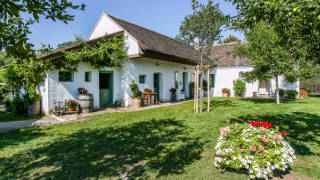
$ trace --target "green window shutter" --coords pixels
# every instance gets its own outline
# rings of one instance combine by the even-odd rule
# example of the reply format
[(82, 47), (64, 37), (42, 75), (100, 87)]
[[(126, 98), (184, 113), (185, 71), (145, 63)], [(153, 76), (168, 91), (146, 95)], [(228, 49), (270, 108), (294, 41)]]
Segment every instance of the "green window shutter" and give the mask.
[(215, 74), (210, 74), (210, 87), (213, 88), (215, 87)]

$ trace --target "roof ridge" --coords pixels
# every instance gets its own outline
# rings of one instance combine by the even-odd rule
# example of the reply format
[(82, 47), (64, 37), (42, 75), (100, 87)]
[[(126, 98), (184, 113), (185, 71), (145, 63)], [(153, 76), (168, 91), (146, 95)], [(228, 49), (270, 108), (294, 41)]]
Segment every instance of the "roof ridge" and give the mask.
[(243, 44), (247, 44), (247, 42), (240, 41), (242, 42), (231, 42), (227, 43), (217, 44), (212, 45), (212, 47), (221, 46), (227, 46), (232, 45)]
[(104, 12), (106, 14), (112, 18), (114, 18), (125, 22), (133, 25), (144, 29), (158, 34), (163, 36), (167, 38), (175, 41), (180, 43), (181, 44), (185, 45), (189, 47), (193, 47), (185, 43), (173, 38), (163, 34), (147, 28), (140, 25), (138, 25), (134, 23), (130, 22), (126, 20), (124, 20), (120, 18), (114, 16), (108, 13)]

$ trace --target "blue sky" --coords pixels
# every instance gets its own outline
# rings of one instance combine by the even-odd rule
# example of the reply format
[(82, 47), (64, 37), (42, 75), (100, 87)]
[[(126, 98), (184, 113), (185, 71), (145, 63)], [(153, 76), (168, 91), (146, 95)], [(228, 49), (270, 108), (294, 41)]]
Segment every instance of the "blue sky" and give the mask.
[[(179, 27), (183, 18), (187, 15), (192, 13), (191, 0), (77, 0), (73, 2), (83, 2), (87, 6), (85, 11), (71, 11), (70, 13), (75, 14), (75, 20), (67, 24), (60, 22), (55, 22), (42, 19), (39, 24), (33, 25), (31, 29), (32, 33), (29, 37), (31, 42), (35, 44), (35, 48), (41, 48), (41, 43), (50, 44), (53, 48), (59, 43), (74, 39), (74, 34), (78, 34), (87, 39), (90, 33), (100, 16), (102, 12), (104, 12), (155, 31), (174, 38), (179, 32)], [(214, 2), (220, 4), (220, 7), (223, 13), (228, 14), (235, 15), (236, 11), (235, 7), (230, 3), (223, 0), (215, 0)], [(224, 31), (222, 35), (226, 37), (231, 34), (241, 39), (244, 39), (243, 33), (230, 31)], [(202, 2), (206, 2), (206, 0), (202, 0)]]

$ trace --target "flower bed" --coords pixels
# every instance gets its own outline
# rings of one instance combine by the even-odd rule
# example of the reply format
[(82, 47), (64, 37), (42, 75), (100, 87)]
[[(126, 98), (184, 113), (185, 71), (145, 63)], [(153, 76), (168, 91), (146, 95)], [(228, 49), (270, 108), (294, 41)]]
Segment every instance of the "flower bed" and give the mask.
[(232, 169), (236, 170), (247, 169), (249, 172), (251, 178), (268, 178), (273, 172), (275, 170), (285, 171), (295, 158), (294, 151), (292, 147), (284, 139), (286, 133), (278, 131), (278, 128), (273, 128), (272, 124), (265, 122), (260, 122), (256, 121), (249, 124), (234, 124), (221, 129), (221, 135), (218, 140), (217, 144), (215, 148), (216, 149), (215, 166), (222, 169)]

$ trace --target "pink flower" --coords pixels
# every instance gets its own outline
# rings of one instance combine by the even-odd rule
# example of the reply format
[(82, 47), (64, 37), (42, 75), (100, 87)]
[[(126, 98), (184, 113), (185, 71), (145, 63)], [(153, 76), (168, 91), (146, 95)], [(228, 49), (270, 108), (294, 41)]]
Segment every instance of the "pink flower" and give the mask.
[(250, 149), (252, 151), (256, 151), (256, 147), (255, 146), (251, 146)]
[(260, 152), (264, 151), (264, 147), (262, 146), (259, 147), (259, 152)]
[(264, 143), (268, 143), (268, 139), (264, 137), (260, 137), (260, 138)]
[(227, 135), (227, 131), (225, 131), (222, 127), (221, 129), (221, 133), (223, 136)]
[(275, 137), (277, 139), (281, 138), (280, 137), (280, 135), (276, 134)]
[(268, 131), (267, 130), (267, 129), (263, 127), (260, 129), (264, 132)]

